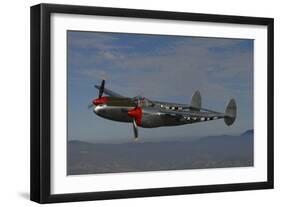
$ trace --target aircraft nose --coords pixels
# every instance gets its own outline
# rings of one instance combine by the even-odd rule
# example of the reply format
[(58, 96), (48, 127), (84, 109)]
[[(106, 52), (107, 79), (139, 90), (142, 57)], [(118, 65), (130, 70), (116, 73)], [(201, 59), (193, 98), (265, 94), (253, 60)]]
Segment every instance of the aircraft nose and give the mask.
[(106, 106), (102, 105), (99, 105), (94, 108), (94, 112), (98, 115), (103, 115), (106, 111)]
[(94, 109), (94, 111), (97, 115), (98, 114), (101, 112), (101, 107), (100, 106), (96, 106)]

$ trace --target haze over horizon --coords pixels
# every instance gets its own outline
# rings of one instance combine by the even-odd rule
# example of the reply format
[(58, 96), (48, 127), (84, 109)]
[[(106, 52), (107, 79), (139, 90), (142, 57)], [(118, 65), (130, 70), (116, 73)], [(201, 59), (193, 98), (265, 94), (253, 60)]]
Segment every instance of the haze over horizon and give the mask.
[(243, 167), (254, 167), (254, 143), (253, 130), (249, 130), (238, 136), (226, 136), (203, 137), (200, 139), (195, 139), (188, 141), (186, 139), (181, 142), (176, 141), (148, 142), (138, 143), (140, 142), (134, 142), (118, 144), (94, 144), (78, 141), (68, 141), (67, 174), (71, 175), (111, 173), (138, 172), (145, 171), (173, 170), (196, 169)]
[(245, 134), (249, 133), (253, 135), (254, 134), (254, 130), (253, 129), (249, 129), (239, 134), (228, 134), (230, 135), (223, 134), (211, 135), (207, 136), (189, 137), (184, 136), (182, 137), (175, 137), (177, 138), (171, 137), (166, 137), (164, 136), (160, 139), (147, 139), (143, 140), (140, 136), (136, 141), (132, 135), (131, 139), (121, 139), (117, 138), (114, 140), (98, 140), (91, 141), (91, 139), (86, 140), (76, 139), (69, 140), (68, 142), (81, 142), (93, 144), (119, 144), (138, 143), (147, 143), (166, 142), (185, 142), (198, 140), (204, 138), (220, 137), (225, 136), (234, 136), (232, 137), (238, 136), (242, 136)]

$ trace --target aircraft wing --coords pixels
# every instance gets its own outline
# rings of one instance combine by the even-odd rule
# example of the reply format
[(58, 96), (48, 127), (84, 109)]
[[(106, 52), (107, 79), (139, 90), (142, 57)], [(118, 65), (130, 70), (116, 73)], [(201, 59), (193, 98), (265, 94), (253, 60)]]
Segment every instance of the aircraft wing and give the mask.
[(164, 108), (168, 108), (166, 109), (170, 108), (175, 107), (182, 109), (185, 109), (191, 107), (187, 104), (183, 104), (175, 103), (168, 102), (156, 101), (152, 100), (153, 103), (156, 104), (157, 104), (163, 107)]
[[(115, 97), (125, 97), (121, 95), (106, 88), (104, 88), (103, 90), (103, 94), (104, 93), (110, 96)], [(100, 86), (96, 85), (95, 84), (95, 88), (99, 89), (100, 91)]]
[(201, 112), (195, 111), (188, 111), (184, 110), (180, 111), (169, 110), (163, 109), (165, 110), (160, 110), (160, 114), (163, 115), (165, 115), (176, 116), (180, 118), (189, 117), (206, 118), (224, 118), (225, 116), (225, 114), (217, 112), (205, 112), (199, 111)]
[[(168, 112), (166, 111), (174, 112), (173, 109), (180, 110), (180, 113), (184, 112), (193, 113), (197, 113), (193, 111), (186, 111), (186, 109), (198, 109), (195, 111), (200, 111), (201, 109), (201, 113), (205, 113), (209, 112), (208, 114), (214, 113), (212, 114), (214, 115), (221, 114), (221, 113), (208, 109), (200, 107), (201, 108), (195, 108), (190, 105), (186, 104), (173, 103), (169, 102), (153, 101), (152, 102), (156, 104), (158, 104), (162, 109), (163, 107), (163, 112)], [(179, 112), (178, 110), (177, 112)], [(205, 112), (202, 112), (203, 111)]]

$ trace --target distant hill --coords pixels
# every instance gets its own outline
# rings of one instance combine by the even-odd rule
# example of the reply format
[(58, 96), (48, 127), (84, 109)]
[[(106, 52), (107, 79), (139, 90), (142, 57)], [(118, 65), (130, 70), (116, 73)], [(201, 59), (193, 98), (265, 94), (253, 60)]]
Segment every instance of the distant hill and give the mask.
[(84, 174), (106, 173), (123, 172), (150, 171), (169, 170), (192, 169), (212, 168), (231, 167), (238, 167), (253, 166), (253, 130), (249, 130), (238, 136), (228, 136), (228, 135), (204, 137), (203, 138), (185, 141), (178, 141), (146, 143), (135, 142), (120, 144), (94, 144), (78, 141), (68, 141), (68, 147), (67, 154), (68, 167), (67, 171), (69, 175)]
[(251, 129), (249, 130), (248, 130), (242, 134), (240, 135), (243, 136), (253, 136), (254, 135), (254, 131), (255, 130)]

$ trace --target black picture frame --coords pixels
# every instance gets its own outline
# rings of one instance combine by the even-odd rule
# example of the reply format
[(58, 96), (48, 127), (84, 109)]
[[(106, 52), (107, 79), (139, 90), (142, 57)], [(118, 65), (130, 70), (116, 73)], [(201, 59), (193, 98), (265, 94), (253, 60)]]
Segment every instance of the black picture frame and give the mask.
[[(30, 157), (31, 161), (30, 186), (30, 200), (40, 203), (48, 203), (110, 199), (173, 195), (203, 193), (231, 191), (251, 190), (258, 189), (271, 189), (274, 185), (274, 149), (273, 145), (274, 119), (274, 107), (273, 103), (274, 89), (273, 55), (274, 33), (274, 19), (268, 18), (220, 15), (159, 11), (96, 7), (48, 4), (40, 4), (31, 7), (31, 60), (31, 148)], [(50, 34), (51, 30), (50, 15), (53, 13), (59, 13), (124, 17), (190, 21), (199, 22), (222, 23), (244, 24), (253, 25), (262, 25), (267, 26), (267, 41), (268, 45), (267, 52), (267, 72), (268, 76), (267, 87), (268, 98), (267, 96), (268, 111), (267, 124), (268, 129), (267, 136), (267, 181), (263, 182), (255, 182), (232, 184), (206, 185), (200, 186), (172, 187), (147, 189), (95, 192), (76, 193), (70, 194), (51, 194), (50, 172), (51, 168), (50, 152), (51, 148), (50, 138), (51, 120), (50, 108), (51, 98), (50, 82), (51, 76), (50, 71)]]

